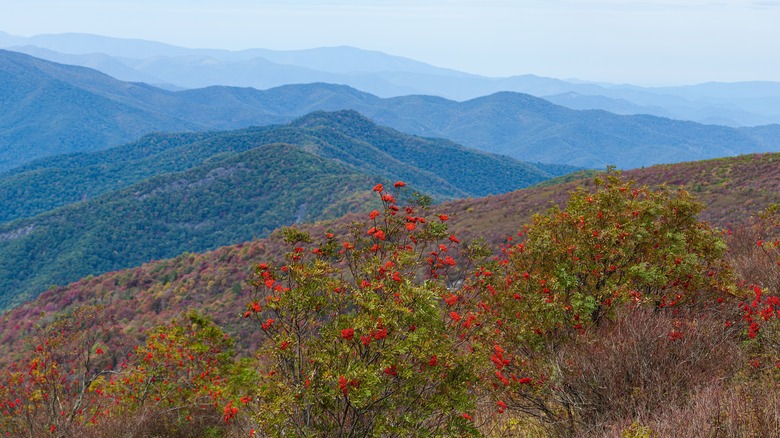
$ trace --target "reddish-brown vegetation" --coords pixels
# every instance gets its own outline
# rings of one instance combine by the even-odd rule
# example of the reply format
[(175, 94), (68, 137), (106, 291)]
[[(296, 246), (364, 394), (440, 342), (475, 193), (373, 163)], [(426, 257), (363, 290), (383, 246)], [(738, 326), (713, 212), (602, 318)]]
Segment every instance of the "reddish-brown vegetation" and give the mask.
[[(780, 368), (780, 224), (776, 191), (746, 185), (749, 166), (758, 171), (768, 162), (766, 184), (777, 180), (777, 154), (684, 166), (687, 174), (700, 176), (701, 192), (721, 203), (709, 180), (727, 175), (729, 188), (741, 187), (739, 208), (702, 211), (685, 191), (643, 188), (610, 175), (570, 195), (566, 208), (553, 208), (524, 227), (530, 209), (542, 210), (552, 199), (564, 204), (562, 188), (547, 187), (477, 200), (465, 200), (421, 210), (396, 206), (396, 197), (378, 187), (385, 210), (278, 233), (268, 239), (224, 248), (203, 255), (189, 254), (57, 288), (3, 316), (0, 327), (8, 378), (0, 383), (5, 432), (13, 436), (94, 434), (97, 422), (104, 431), (130, 429), (129, 436), (162, 435), (260, 436), (352, 433), (391, 436), (410, 430), (521, 436), (776, 436), (779, 429), (777, 373)], [(244, 356), (263, 351), (256, 363), (231, 356), (232, 341), (217, 326), (229, 333)], [(696, 219), (707, 215), (731, 229), (722, 233)], [(86, 305), (99, 305), (100, 318), (79, 317)], [(404, 422), (386, 422), (381, 411), (406, 415)], [(644, 175), (652, 183), (664, 176), (664, 166)], [(184, 318), (184, 310), (196, 308), (215, 322), (194, 315)], [(57, 352), (56, 348), (75, 345), (76, 357)], [(748, 213), (754, 207), (765, 212), (753, 221)], [(490, 253), (492, 248), (496, 258), (469, 264)], [(73, 314), (52, 324), (54, 313)], [(426, 355), (416, 350), (424, 333)], [(488, 245), (467, 244), (485, 235)], [(409, 408), (426, 402), (414, 418)], [(321, 243), (310, 242), (310, 236), (325, 236)], [(755, 406), (749, 408), (739, 397), (748, 397)], [(730, 219), (740, 211), (740, 226)]]

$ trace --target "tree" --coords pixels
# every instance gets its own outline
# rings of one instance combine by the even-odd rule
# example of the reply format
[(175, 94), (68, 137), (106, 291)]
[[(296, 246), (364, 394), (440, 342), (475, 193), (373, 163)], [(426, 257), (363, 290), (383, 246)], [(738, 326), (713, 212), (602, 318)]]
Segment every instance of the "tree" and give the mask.
[(313, 245), (311, 236), (293, 228), (283, 232), (290, 249), (283, 267), (258, 264), (252, 285), (255, 295), (244, 316), (252, 319), (267, 337), (267, 342), (259, 352), (260, 390), (254, 397), (254, 418), (260, 431), (272, 436), (385, 436), (465, 434), (475, 431), (469, 413), (475, 405), (471, 390), (475, 377), (465, 338), (454, 335), (462, 315), (443, 313), (443, 298), (448, 297), (459, 273), (469, 262), (456, 237), (447, 234), (446, 215), (426, 217), (429, 200), (418, 197), (401, 209), (395, 199), (404, 193), (401, 181), (390, 194), (380, 183), (374, 189), (383, 201), (383, 211), (371, 211), (368, 223), (353, 223), (350, 235), (341, 242), (330, 232), (320, 245)]

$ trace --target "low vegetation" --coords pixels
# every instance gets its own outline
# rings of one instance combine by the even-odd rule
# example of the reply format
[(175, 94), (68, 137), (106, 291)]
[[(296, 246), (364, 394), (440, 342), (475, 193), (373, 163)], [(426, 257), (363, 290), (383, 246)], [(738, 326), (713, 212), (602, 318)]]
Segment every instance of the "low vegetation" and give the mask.
[[(703, 207), (683, 188), (648, 188), (611, 171), (595, 178), (589, 187), (573, 191), (566, 202), (537, 215), (500, 244), (454, 232), (450, 213), (431, 206), (429, 199), (406, 192), (404, 183), (374, 187), (378, 209), (354, 218), (346, 230), (335, 224), (286, 229), (277, 234), (286, 250), (266, 248), (248, 256), (249, 246), (219, 253), (223, 263), (265, 257), (238, 288), (228, 284), (213, 285), (232, 306), (232, 316), (210, 315), (213, 303), (188, 302), (187, 291), (158, 290), (157, 309), (164, 319), (156, 328), (131, 325), (111, 300), (71, 306), (66, 313), (44, 316), (34, 328), (4, 315), (4, 343), (18, 346), (0, 379), (0, 429), (8, 436), (548, 436), (650, 437), (655, 436), (777, 436), (780, 425), (777, 381), (780, 364), (780, 208), (772, 205), (743, 226), (724, 231), (698, 219)], [(146, 281), (145, 276), (123, 274), (84, 282), (112, 282), (119, 289)], [(199, 311), (165, 314), (166, 299)], [(168, 263), (186, 270), (200, 256), (186, 255)], [(70, 303), (83, 301), (74, 288)], [(213, 322), (225, 317), (231, 322), (223, 327)]]

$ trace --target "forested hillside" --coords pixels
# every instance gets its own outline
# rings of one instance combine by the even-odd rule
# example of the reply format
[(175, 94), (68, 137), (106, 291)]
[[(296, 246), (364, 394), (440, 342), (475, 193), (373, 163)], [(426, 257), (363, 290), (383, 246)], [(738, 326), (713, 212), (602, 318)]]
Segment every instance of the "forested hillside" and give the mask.
[[(219, 160), (213, 160), (188, 171), (160, 176), (113, 193), (4, 225), (0, 231), (0, 282), (3, 292), (2, 307), (24, 302), (54, 284), (64, 284), (82, 277), (136, 265), (152, 260), (171, 257), (189, 251), (203, 251), (233, 242), (239, 242), (266, 235), (280, 225), (338, 216), (356, 209), (366, 208), (365, 190), (375, 179), (332, 161), (317, 157), (291, 145), (271, 144)], [(328, 188), (337, 184), (343, 188), (337, 197)]]
[[(39, 214), (57, 207), (84, 200), (131, 185), (153, 176), (190, 169), (219, 154), (239, 153), (264, 144), (277, 143), (295, 144), (314, 154), (354, 166), (367, 173), (392, 179), (402, 178), (439, 200), (501, 193), (533, 184), (571, 171), (576, 168), (562, 165), (532, 164), (464, 148), (449, 141), (410, 136), (375, 124), (354, 112), (345, 111), (337, 113), (319, 113), (301, 118), (288, 125), (279, 125), (235, 131), (183, 134), (152, 134), (135, 142), (100, 152), (62, 155), (38, 160), (0, 175), (0, 223)], [(436, 161), (437, 153), (445, 153), (453, 158), (444, 162)]]
[[(18, 304), (54, 285), (187, 252), (203, 251), (264, 236), (280, 226), (320, 220), (370, 208), (361, 194), (371, 182), (407, 180), (411, 187), (439, 201), (459, 197), (473, 197), (507, 192), (574, 170), (570, 166), (533, 165), (508, 158), (467, 149), (452, 142), (411, 136), (378, 125), (352, 111), (331, 113), (317, 112), (285, 125), (204, 134), (152, 135), (134, 143), (97, 153), (70, 155), (40, 160), (0, 177), (0, 222), (0, 264), (0, 306)], [(344, 181), (338, 194), (329, 191), (340, 181)]]

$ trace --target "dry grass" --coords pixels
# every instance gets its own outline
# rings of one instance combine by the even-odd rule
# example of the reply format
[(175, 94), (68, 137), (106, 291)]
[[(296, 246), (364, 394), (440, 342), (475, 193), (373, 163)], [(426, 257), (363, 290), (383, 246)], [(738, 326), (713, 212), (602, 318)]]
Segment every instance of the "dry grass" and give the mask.
[(561, 387), (579, 414), (580, 433), (585, 436), (603, 436), (611, 424), (623, 425), (627, 419), (633, 420), (655, 412), (661, 407), (671, 405), (686, 405), (695, 391), (728, 378), (744, 362), (735, 331), (724, 327), (722, 318), (713, 312), (690, 311), (682, 312), (637, 310), (627, 313), (615, 323), (601, 328), (584, 340), (564, 349), (557, 358), (563, 374)]

